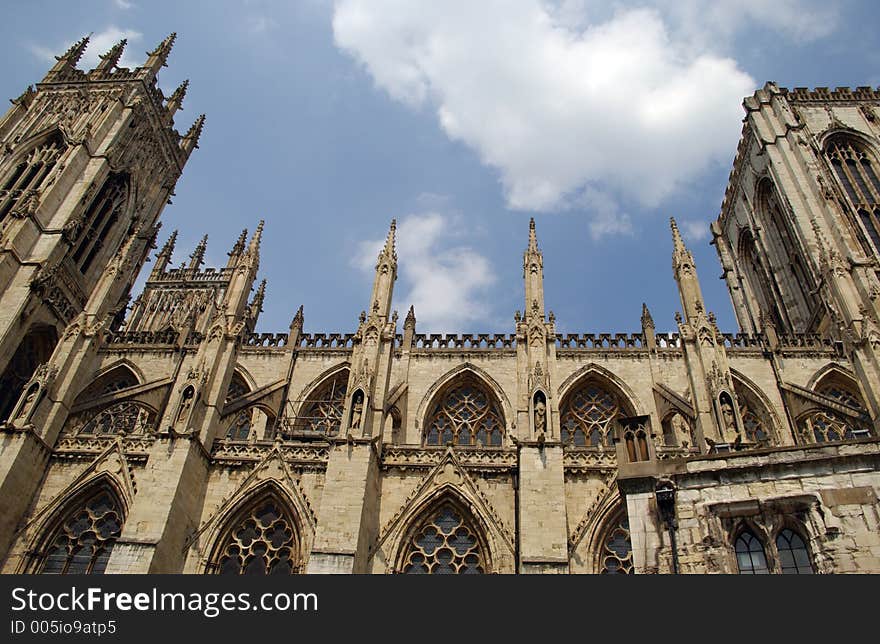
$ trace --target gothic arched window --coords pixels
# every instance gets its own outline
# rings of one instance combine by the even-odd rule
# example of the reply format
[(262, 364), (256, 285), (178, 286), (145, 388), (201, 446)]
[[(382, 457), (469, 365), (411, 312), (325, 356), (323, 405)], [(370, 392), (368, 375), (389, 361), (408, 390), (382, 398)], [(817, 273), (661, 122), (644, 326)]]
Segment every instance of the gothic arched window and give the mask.
[(235, 371), (230, 382), (225, 399), (226, 403), (236, 399), (250, 392), (250, 388), (242, 375), (237, 371)]
[(153, 426), (154, 414), (150, 409), (141, 404), (131, 401), (124, 401), (112, 405), (100, 411), (84, 424), (78, 433), (97, 435), (145, 433)]
[(114, 545), (121, 532), (124, 519), (120, 504), (115, 495), (105, 488), (101, 488), (96, 492), (74, 504), (65, 515), (47, 544), (38, 565), (37, 571), (44, 574), (102, 574), (105, 570)]
[(238, 413), (234, 418), (227, 431), (226, 438), (232, 440), (247, 440), (251, 430), (252, 422), (252, 409), (247, 409)]
[(98, 253), (108, 239), (113, 227), (119, 219), (123, 208), (128, 198), (128, 176), (124, 174), (110, 174), (85, 213), (83, 231), (78, 237), (76, 247), (73, 253), (73, 259), (83, 274), (87, 272)]
[(237, 513), (223, 533), (211, 570), (220, 574), (264, 575), (269, 574), (291, 574), (299, 571), (299, 541), (295, 523), (290, 512), (274, 495), (269, 494), (252, 503), (242, 512)]
[(120, 365), (102, 376), (92, 383), (77, 396), (77, 401), (87, 402), (96, 398), (112, 394), (116, 392), (139, 384), (138, 379), (128, 367)]
[(47, 326), (39, 326), (29, 331), (7, 364), (5, 369), (0, 376), (0, 421), (6, 420), (39, 365), (48, 361), (59, 339), (54, 328)]
[(612, 439), (613, 420), (623, 413), (621, 402), (617, 396), (595, 380), (589, 379), (565, 396), (560, 409), (561, 439), (564, 444), (577, 447), (605, 445), (610, 447)]
[(56, 132), (29, 152), (24, 158), (7, 173), (0, 184), (0, 222), (11, 212), (16, 202), (30, 198), (39, 188), (54, 166), (57, 160), (66, 148), (63, 139), (60, 134)]
[(478, 378), (468, 375), (457, 379), (445, 387), (436, 397), (436, 401), (424, 424), (424, 441), (426, 445), (444, 445), (448, 443), (460, 445), (501, 446), (503, 442), (504, 428), (503, 416), (494, 394)]
[(405, 550), (402, 561), (402, 572), (406, 574), (482, 574), (488, 571), (484, 551), (479, 535), (466, 513), (455, 504), (447, 502), (442, 504), (428, 514), (424, 520), (412, 531), (404, 546)]
[(813, 574), (813, 570), (808, 549), (804, 541), (798, 533), (785, 527), (778, 535), (775, 541), (782, 574)]
[(745, 280), (756, 302), (759, 311), (764, 313), (780, 329), (785, 328), (782, 317), (771, 289), (771, 282), (759, 259), (759, 254), (752, 233), (746, 230), (741, 234), (738, 246), (738, 253), (739, 264), (744, 274)]
[(632, 546), (627, 514), (623, 511), (613, 521), (606, 532), (600, 547), (600, 570), (602, 574), (633, 574)]
[(295, 430), (330, 436), (335, 436), (339, 431), (346, 399), (346, 390), (350, 372), (346, 369), (331, 376), (320, 386), (315, 390), (303, 404), (295, 423)]
[(749, 389), (740, 382), (735, 382), (735, 388), (736, 398), (739, 404), (740, 415), (745, 435), (743, 441), (756, 446), (767, 446), (773, 442), (773, 425), (766, 407)]
[(762, 542), (751, 532), (745, 529), (737, 538), (735, 542), (735, 550), (738, 570), (740, 574), (769, 574), (765, 552)]
[(800, 418), (798, 424), (801, 436), (805, 440), (820, 443), (854, 439), (871, 435), (871, 425), (869, 416), (861, 397), (854, 385), (844, 382), (845, 378), (830, 374), (818, 383), (815, 389), (818, 393), (833, 399), (859, 413), (859, 417), (855, 418), (828, 408), (814, 409)]
[(880, 254), (880, 181), (874, 160), (864, 147), (849, 137), (835, 136), (826, 146), (826, 154), (833, 170), (861, 223), (868, 238), (873, 245), (875, 254)]

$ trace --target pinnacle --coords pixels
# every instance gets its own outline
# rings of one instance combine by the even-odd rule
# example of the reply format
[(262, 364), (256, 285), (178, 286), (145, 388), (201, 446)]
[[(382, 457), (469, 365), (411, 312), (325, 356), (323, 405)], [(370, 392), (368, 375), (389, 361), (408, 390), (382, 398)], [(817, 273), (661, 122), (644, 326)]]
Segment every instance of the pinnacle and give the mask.
[(123, 39), (116, 44), (106, 53), (99, 56), (101, 60), (96, 69), (112, 70), (113, 67), (117, 66), (127, 42), (127, 39)]
[(73, 44), (61, 57), (55, 56), (56, 60), (68, 62), (71, 66), (75, 66), (82, 56), (90, 40), (91, 34), (90, 34)]

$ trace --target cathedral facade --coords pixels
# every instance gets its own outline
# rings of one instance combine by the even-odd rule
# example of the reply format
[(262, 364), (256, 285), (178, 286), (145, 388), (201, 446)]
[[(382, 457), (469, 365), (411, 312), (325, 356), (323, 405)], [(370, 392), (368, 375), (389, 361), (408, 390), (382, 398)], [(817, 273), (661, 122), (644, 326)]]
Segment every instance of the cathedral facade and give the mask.
[[(505, 334), (419, 334), (416, 310), (399, 317), (391, 305), (397, 270), (394, 221), (377, 259), (372, 292), (351, 333), (306, 333), (302, 307), (284, 333), (254, 333), (266, 289), (258, 280), (262, 223), (231, 242), (226, 266), (204, 267), (204, 239), (181, 265), (174, 265), (175, 233), (158, 245), (159, 217), (202, 133), (203, 116), (182, 136), (172, 122), (186, 92), (186, 83), (166, 98), (154, 80), (174, 45), (172, 34), (135, 70), (118, 67), (123, 41), (87, 73), (76, 68), (87, 38), (63, 54), (41, 82), (18, 97), (0, 123), (0, 564), (4, 573), (785, 573), (880, 572), (880, 93), (872, 88), (788, 90), (769, 83), (744, 101), (746, 117), (724, 201), (711, 229), (740, 329), (723, 333), (705, 307), (693, 258), (671, 220), (672, 273), (682, 300), (675, 333), (658, 333), (645, 306), (639, 333), (560, 334), (543, 295), (543, 258), (533, 220), (524, 235), (524, 305)], [(152, 250), (158, 247), (144, 290), (131, 301), (132, 286)]]

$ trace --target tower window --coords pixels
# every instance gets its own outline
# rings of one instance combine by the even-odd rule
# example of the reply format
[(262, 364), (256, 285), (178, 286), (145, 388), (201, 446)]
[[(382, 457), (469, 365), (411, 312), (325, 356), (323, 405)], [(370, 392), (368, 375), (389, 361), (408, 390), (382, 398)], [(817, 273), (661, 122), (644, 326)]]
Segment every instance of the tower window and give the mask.
[(856, 213), (867, 237), (874, 248), (875, 253), (880, 254), (880, 179), (873, 161), (865, 150), (861, 146), (847, 138), (838, 137), (831, 141), (826, 149), (826, 155), (835, 174)]
[(813, 569), (810, 560), (810, 556), (806, 546), (800, 535), (787, 528), (780, 531), (776, 539), (776, 545), (780, 563), (781, 571), (784, 574), (813, 574)]
[(64, 149), (64, 142), (60, 135), (56, 133), (31, 151), (24, 160), (18, 163), (0, 184), (0, 220), (4, 219), (9, 213), (18, 199), (26, 195), (32, 190), (37, 190), (51, 171)]
[(766, 557), (763, 545), (758, 538), (748, 531), (744, 531), (737, 539), (735, 543), (736, 558), (739, 574), (769, 574)]

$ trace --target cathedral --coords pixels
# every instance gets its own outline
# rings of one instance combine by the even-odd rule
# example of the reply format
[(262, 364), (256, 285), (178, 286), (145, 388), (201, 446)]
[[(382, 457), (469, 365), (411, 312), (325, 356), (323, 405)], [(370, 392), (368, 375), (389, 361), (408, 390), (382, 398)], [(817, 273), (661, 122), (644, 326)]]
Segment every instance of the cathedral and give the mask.
[[(135, 70), (118, 66), (125, 42), (112, 47), (89, 72), (76, 68), (89, 39), (74, 44), (36, 85), (23, 91), (0, 121), (0, 565), (4, 573), (189, 573), (193, 574), (380, 573), (697, 573), (760, 574), (880, 573), (880, 92), (869, 87), (788, 89), (769, 83), (744, 100), (743, 129), (719, 216), (710, 228), (740, 329), (724, 332), (704, 304), (694, 259), (671, 220), (671, 272), (681, 297), (676, 332), (658, 332), (646, 306), (638, 333), (559, 333), (544, 299), (542, 252), (534, 220), (523, 234), (524, 305), (503, 333), (420, 334), (416, 310), (400, 315), (390, 307), (398, 270), (394, 221), (376, 261), (372, 293), (352, 315), (352, 332), (306, 332), (302, 307), (282, 333), (255, 333), (266, 287), (259, 275), (262, 222), (230, 241), (226, 265), (206, 267), (204, 239), (182, 264), (174, 262), (176, 234), (159, 236), (160, 215), (200, 138), (204, 115), (182, 135), (172, 122), (187, 90), (186, 82), (166, 97), (155, 80), (174, 46), (172, 33)], [(149, 275), (140, 294), (130, 291), (149, 258)]]

